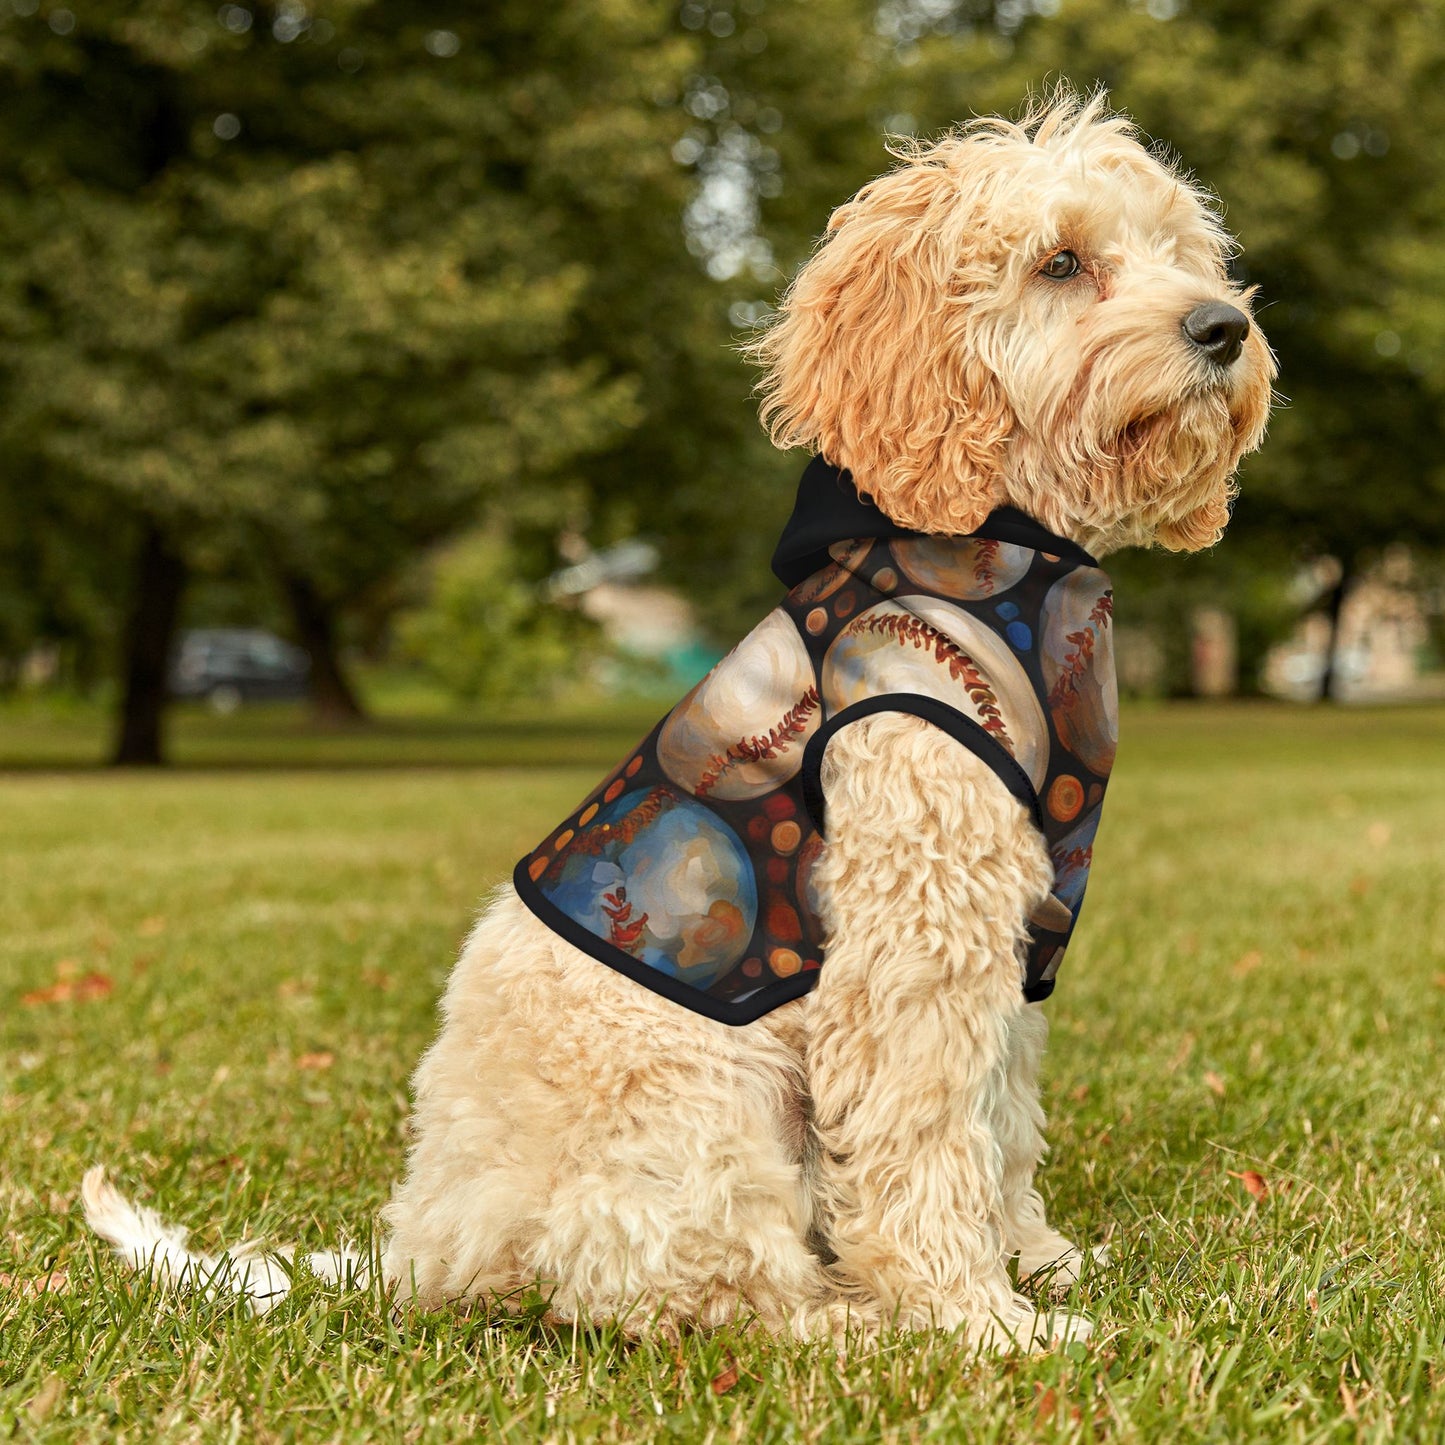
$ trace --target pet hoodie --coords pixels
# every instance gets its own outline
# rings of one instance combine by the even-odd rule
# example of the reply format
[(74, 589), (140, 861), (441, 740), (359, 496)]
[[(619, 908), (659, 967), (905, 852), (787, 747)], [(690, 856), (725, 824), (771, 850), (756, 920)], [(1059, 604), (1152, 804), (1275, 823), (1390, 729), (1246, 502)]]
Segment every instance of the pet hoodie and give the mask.
[(1054, 866), (1053, 891), (1032, 916), (1020, 984), (1031, 1002), (1048, 996), (1079, 913), (1118, 732), (1109, 579), (1088, 554), (1013, 508), (999, 508), (970, 536), (933, 536), (900, 528), (857, 492), (850, 475), (817, 458), (804, 471), (796, 504), (773, 559), (773, 571), (789, 590), (784, 600), (657, 724), (598, 787), (515, 868), (519, 896), (544, 923), (584, 952), (671, 1000), (726, 1024), (743, 1025), (812, 989), (826, 960), (814, 872), (828, 829), (820, 773), (827, 742), (851, 721), (883, 711), (912, 714), (941, 729), (986, 762), (1039, 826)]

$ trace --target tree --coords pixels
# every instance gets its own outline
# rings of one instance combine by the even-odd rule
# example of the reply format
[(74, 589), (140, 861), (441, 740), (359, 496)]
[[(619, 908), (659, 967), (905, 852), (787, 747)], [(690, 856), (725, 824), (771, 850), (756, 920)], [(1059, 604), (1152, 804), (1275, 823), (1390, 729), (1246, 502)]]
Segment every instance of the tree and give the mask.
[[(639, 381), (568, 336), (590, 275), (586, 241), (538, 191), (536, 173), (572, 165), (608, 178), (633, 213), (686, 187), (666, 155), (678, 122), (650, 98), (663, 80), (680, 87), (689, 52), (653, 4), (495, 5), (457, 31), (435, 29), (429, 6), (352, 2), (314, 20), (301, 4), (283, 3), (266, 13), (228, 4), (201, 22), (174, 0), (108, 4), (0, 19), (0, 357), (0, 424), (9, 466), (119, 515), (110, 543), (132, 549), (117, 761), (158, 762), (164, 666), (188, 565), (196, 550), (264, 551), (322, 651), (340, 610), (388, 582), (415, 552), (494, 506), (555, 525), (576, 486), (573, 463), (637, 420)], [(628, 65), (598, 65), (597, 53), (627, 54)]]

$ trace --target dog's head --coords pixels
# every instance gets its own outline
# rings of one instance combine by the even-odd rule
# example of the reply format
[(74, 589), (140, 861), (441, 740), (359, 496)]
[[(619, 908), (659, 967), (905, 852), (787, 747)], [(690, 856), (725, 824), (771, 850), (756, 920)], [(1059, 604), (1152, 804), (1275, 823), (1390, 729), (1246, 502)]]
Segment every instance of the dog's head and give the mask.
[(908, 145), (898, 166), (836, 211), (821, 245), (795, 278), (774, 321), (750, 350), (765, 367), (763, 416), (778, 446), (808, 446), (851, 471), (860, 488), (899, 524), (938, 534), (971, 532), (999, 504), (1012, 502), (1053, 529), (1102, 551), (1132, 542), (1193, 550), (1216, 542), (1226, 524), (1236, 464), (1261, 441), (1268, 413), (1274, 359), (1225, 267), (1232, 245), (1209, 198), (1138, 141), (1132, 127), (1103, 103), (1060, 92), (1017, 123), (984, 118), (934, 143)]

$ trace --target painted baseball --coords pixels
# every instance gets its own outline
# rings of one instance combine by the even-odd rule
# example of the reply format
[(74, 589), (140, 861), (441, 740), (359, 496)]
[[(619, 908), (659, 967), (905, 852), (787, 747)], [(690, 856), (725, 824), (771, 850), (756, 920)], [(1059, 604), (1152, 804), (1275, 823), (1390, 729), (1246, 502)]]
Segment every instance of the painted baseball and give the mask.
[(1055, 866), (1055, 882), (1054, 893), (1072, 913), (1076, 913), (1082, 901), (1087, 883), (1095, 838), (1102, 811), (1095, 808), (1051, 848), (1051, 858)]
[(978, 538), (962, 541), (951, 538), (924, 537), (892, 541), (890, 549), (903, 572), (917, 585), (964, 600), (981, 600), (1005, 591), (1015, 585), (1028, 570), (1035, 554), (1029, 549), (994, 539)]
[(1106, 778), (1113, 765), (1117, 743), (1117, 689), (1113, 660), (1112, 593), (1105, 575), (1093, 568), (1078, 568), (1054, 584), (1043, 606), (1046, 620), (1039, 654), (1052, 718), (1061, 742), (1093, 772)]
[(792, 589), (791, 598), (796, 603), (808, 603), (826, 599), (846, 582), (854, 579), (856, 570), (873, 546), (872, 538), (833, 543), (828, 550), (834, 561)]
[(975, 721), (1012, 754), (1038, 789), (1048, 768), (1048, 738), (1039, 704), (1028, 678), (1010, 648), (991, 629), (961, 609), (939, 599), (911, 595), (906, 604), (889, 601), (867, 609), (849, 623), (830, 646), (822, 668), (823, 695), (828, 716), (880, 692), (914, 692), (935, 698)]
[(769, 614), (742, 643), (713, 669), (674, 710), (657, 739), (659, 765), (673, 782), (696, 797), (739, 801), (754, 798), (780, 787), (800, 770), (805, 743), (819, 725), (821, 712), (813, 667), (799, 633), (787, 614), (779, 609)]
[(740, 961), (757, 922), (757, 887), (742, 840), (718, 817), (694, 801), (660, 785), (623, 794), (596, 814), (592, 825), (564, 844), (558, 865), (540, 879), (540, 890), (561, 910), (600, 937), (645, 964), (704, 988)]

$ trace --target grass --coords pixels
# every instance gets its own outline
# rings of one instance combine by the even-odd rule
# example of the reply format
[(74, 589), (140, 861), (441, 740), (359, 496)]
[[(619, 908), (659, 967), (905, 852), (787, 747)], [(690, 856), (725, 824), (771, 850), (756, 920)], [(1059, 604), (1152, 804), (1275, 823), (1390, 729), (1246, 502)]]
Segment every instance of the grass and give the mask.
[[(374, 720), (364, 727), (328, 729), (311, 724), (304, 703), (246, 707), (229, 716), (218, 715), (202, 704), (173, 704), (166, 728), (168, 761), (182, 769), (223, 769), (437, 767), (476, 765), (553, 766), (565, 760), (606, 768), (662, 713), (673, 699), (605, 702), (584, 695), (550, 706), (545, 717), (511, 708), (499, 714), (483, 708), (458, 713), (436, 690), (385, 675), (367, 678), (366, 696)], [(99, 767), (111, 750), (111, 722), (106, 712), (89, 703), (20, 698), (0, 705), (0, 770), (35, 771)]]
[[(1055, 1027), (1046, 1090), (1054, 1150), (1043, 1185), (1062, 1228), (1114, 1250), (1078, 1291), (1099, 1332), (1089, 1347), (1027, 1360), (977, 1362), (952, 1338), (910, 1337), (841, 1364), (830, 1351), (717, 1334), (670, 1349), (455, 1312), (396, 1319), (370, 1291), (331, 1291), (308, 1279), (263, 1321), (225, 1304), (159, 1297), (90, 1244), (75, 1214), (79, 1174), (105, 1159), (133, 1194), (192, 1227), (203, 1247), (253, 1232), (318, 1246), (366, 1229), (403, 1162), (407, 1072), (433, 1030), (435, 996), (479, 897), (642, 728), (646, 715), (460, 727), (435, 721), (344, 744), (351, 768), (304, 767), (329, 755), (286, 722), (188, 720), (177, 748), (194, 768), (160, 777), (38, 770), (0, 778), (0, 1030), (0, 1437), (56, 1441), (349, 1440), (1255, 1441), (1445, 1439), (1441, 1046), (1445, 1001), (1445, 710), (1306, 711), (1262, 707), (1130, 711), (1085, 920), (1049, 1012)], [(80, 759), (12, 723), (0, 723), (0, 756), (31, 764)]]

